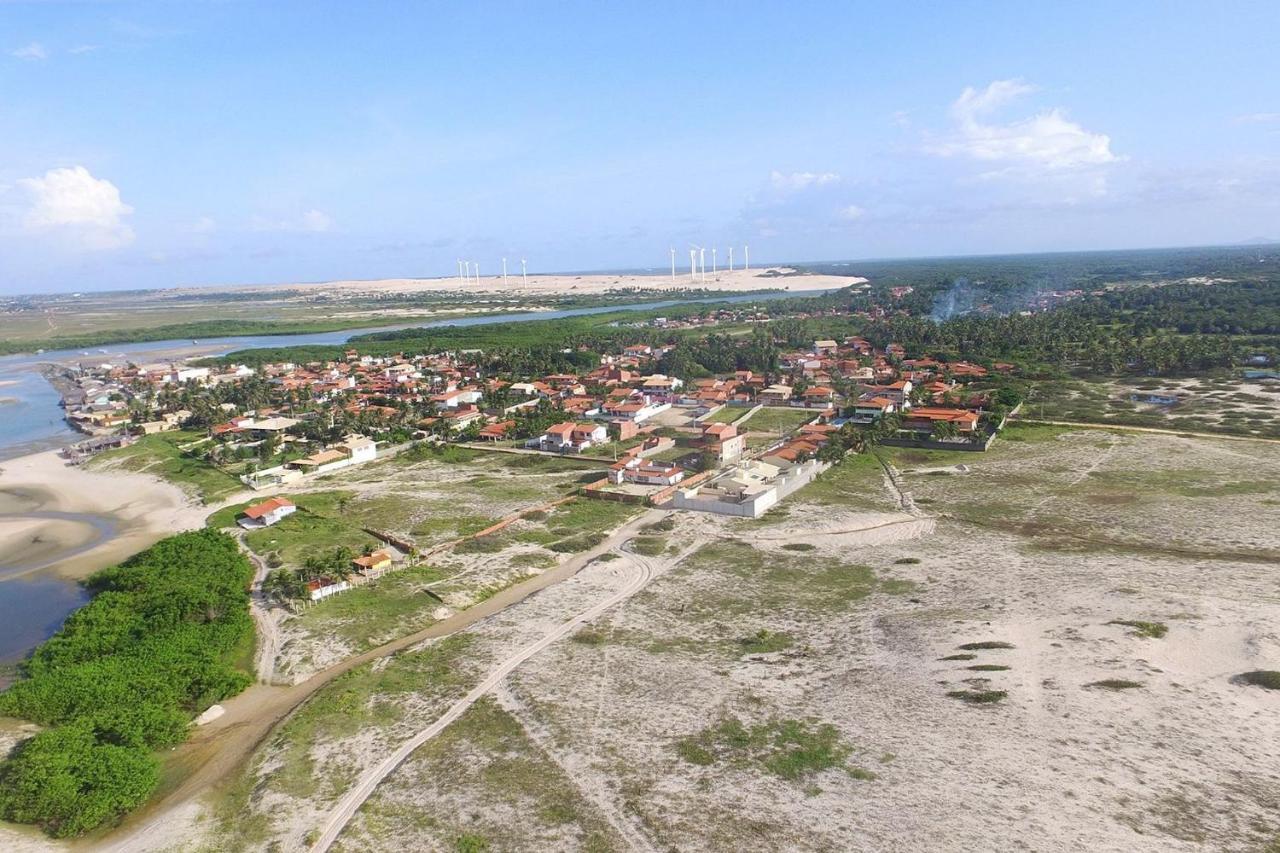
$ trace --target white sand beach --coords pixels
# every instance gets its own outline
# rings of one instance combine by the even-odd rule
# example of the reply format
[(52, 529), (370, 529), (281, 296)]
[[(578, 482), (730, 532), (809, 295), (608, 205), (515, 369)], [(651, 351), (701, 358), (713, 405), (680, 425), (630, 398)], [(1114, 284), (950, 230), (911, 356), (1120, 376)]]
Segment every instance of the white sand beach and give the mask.
[(5, 562), (17, 564), (55, 556), (59, 552), (74, 553), (85, 544), (92, 532), (89, 522), (21, 516), (25, 513), (54, 512), (109, 517), (116, 525), (115, 534), (99, 545), (51, 565), (48, 570), (77, 579), (123, 559), (178, 531), (200, 527), (211, 510), (192, 501), (181, 489), (150, 475), (117, 471), (97, 472), (66, 465), (55, 451), (46, 451), (0, 462), (0, 513), (11, 513), (0, 526), (0, 553), (5, 553)]

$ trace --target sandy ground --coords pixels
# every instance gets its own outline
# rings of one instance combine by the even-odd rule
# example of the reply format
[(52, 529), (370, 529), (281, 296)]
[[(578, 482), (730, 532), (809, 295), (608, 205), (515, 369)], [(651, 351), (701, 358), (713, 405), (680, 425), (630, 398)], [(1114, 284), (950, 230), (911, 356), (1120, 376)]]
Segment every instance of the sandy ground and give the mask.
[[(176, 532), (201, 527), (210, 509), (191, 502), (181, 489), (149, 475), (120, 472), (97, 472), (66, 465), (54, 450), (3, 461), (0, 465), (0, 513), (19, 513), (47, 511), (109, 517), (116, 524), (116, 535), (99, 545), (48, 568), (70, 578), (80, 578), (123, 559)], [(87, 534), (82, 523), (10, 517), (0, 532), (9, 542), (25, 539), (29, 543), (36, 537), (47, 540), (39, 550), (46, 556), (55, 556), (58, 550), (73, 551)], [(6, 551), (4, 563), (20, 562)]]
[[(385, 777), (338, 838), (338, 851), (453, 850), (461, 837), (484, 837), (492, 850), (939, 850), (972, 849), (1179, 851), (1264, 849), (1280, 832), (1277, 694), (1235, 682), (1241, 671), (1280, 668), (1277, 511), (1280, 447), (1149, 434), (1024, 428), (1018, 440), (1001, 440), (988, 454), (895, 454), (892, 479), (873, 468), (846, 483), (850, 503), (798, 493), (778, 518), (749, 522), (678, 513), (647, 587), (595, 618), (590, 641), (562, 638), (526, 658), (519, 651), (628, 585), (627, 561), (594, 561), (531, 597), (481, 604), (486, 618), (460, 624), (471, 643), (450, 669), (412, 667), (439, 645), (446, 624), (405, 643), (401, 657), (368, 656), (373, 672), (386, 671), (389, 693), (345, 683), (258, 746), (240, 797), (179, 801), (125, 850), (303, 850), (357, 781), (515, 655), (521, 662), (495, 685), (496, 703), (477, 703)], [(785, 779), (759, 761), (729, 758), (703, 767), (684, 758), (677, 745), (731, 715), (750, 726), (785, 719), (832, 725), (850, 750), (846, 765)], [(257, 744), (255, 715), (305, 686), (256, 689), (237, 699), (186, 751), (242, 740), (235, 751)], [(781, 650), (745, 654), (740, 643), (760, 630), (788, 638)], [(1005, 693), (994, 705), (970, 705), (947, 694), (976, 689)], [(1145, 620), (1166, 626), (1165, 636), (1147, 637), (1116, 620)], [(995, 641), (1010, 647), (964, 651), (960, 645)], [(1132, 681), (1129, 690), (1098, 686), (1106, 678)]]
[[(701, 288), (728, 291), (748, 291), (766, 289), (788, 289), (796, 292), (838, 288), (867, 281), (855, 276), (805, 275), (784, 275), (788, 268), (770, 267), (745, 270), (709, 272), (695, 280), (690, 278), (687, 268), (682, 275), (679, 270), (673, 280), (669, 274), (644, 275), (632, 274), (530, 275), (523, 282), (518, 272), (518, 264), (510, 265), (505, 285), (501, 276), (485, 275), (466, 285), (456, 277), (424, 279), (343, 280), (314, 283), (282, 284), (225, 288), (239, 292), (267, 292), (280, 289), (294, 289), (312, 294), (316, 291), (332, 291), (339, 297), (391, 293), (465, 293), (472, 296), (488, 292), (504, 295), (526, 295), (599, 294), (627, 288), (658, 292), (675, 289)], [(516, 274), (509, 272), (513, 265)]]
[[(856, 512), (805, 504), (803, 491), (784, 520), (766, 525), (683, 519), (669, 538), (680, 543), (747, 541), (771, 563), (793, 558), (794, 584), (746, 581), (736, 568), (696, 559), (660, 573), (645, 591), (597, 620), (600, 644), (559, 643), (527, 661), (502, 684), (502, 705), (521, 724), (529, 757), (564, 770), (581, 821), (557, 829), (533, 809), (517, 809), (497, 774), (511, 762), (511, 741), (495, 747), (485, 735), (424, 748), (386, 780), (339, 841), (340, 850), (445, 849), (462, 832), (486, 837), (495, 849), (587, 849), (581, 826), (606, 824), (589, 849), (772, 850), (1237, 850), (1260, 849), (1280, 832), (1280, 757), (1265, 745), (1277, 742), (1276, 694), (1233, 682), (1244, 670), (1280, 668), (1279, 606), (1272, 571), (1280, 554), (1275, 524), (1280, 451), (1270, 446), (1089, 431), (963, 456), (964, 467), (899, 459), (901, 491), (883, 490), (880, 511)], [(833, 769), (792, 782), (745, 762), (701, 767), (680, 759), (675, 745), (729, 714), (750, 722), (805, 718), (832, 724), (854, 748), (852, 762), (876, 776), (867, 781)], [(842, 610), (808, 596), (806, 571), (840, 561), (864, 563), (889, 585)], [(724, 650), (759, 628), (795, 638), (788, 651), (745, 656)], [(958, 690), (1004, 690), (1003, 702), (976, 707), (947, 695)], [(1165, 637), (1145, 637), (1114, 620), (1152, 620), (1168, 627)], [(960, 652), (958, 645), (987, 641), (1007, 642), (1012, 648)], [(1133, 681), (1129, 690), (1095, 686), (1107, 678)]]

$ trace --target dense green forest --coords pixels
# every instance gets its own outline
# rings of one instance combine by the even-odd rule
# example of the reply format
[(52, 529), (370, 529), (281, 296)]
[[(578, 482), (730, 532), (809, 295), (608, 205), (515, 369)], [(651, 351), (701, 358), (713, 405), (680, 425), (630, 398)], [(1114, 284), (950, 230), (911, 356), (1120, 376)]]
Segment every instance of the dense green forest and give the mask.
[(0, 712), (49, 727), (24, 743), (0, 767), (0, 816), (13, 821), (38, 824), (53, 836), (75, 836), (112, 822), (144, 801), (158, 784), (158, 764), (152, 752), (184, 741), (192, 718), (212, 704), (245, 688), (252, 677), (234, 665), (252, 649), (253, 628), (248, 609), (248, 590), (254, 570), (231, 538), (215, 531), (200, 530), (167, 538), (122, 564), (97, 573), (85, 582), (95, 597), (68, 619), (60, 631), (38, 648), (22, 666), (22, 677), (0, 696)]

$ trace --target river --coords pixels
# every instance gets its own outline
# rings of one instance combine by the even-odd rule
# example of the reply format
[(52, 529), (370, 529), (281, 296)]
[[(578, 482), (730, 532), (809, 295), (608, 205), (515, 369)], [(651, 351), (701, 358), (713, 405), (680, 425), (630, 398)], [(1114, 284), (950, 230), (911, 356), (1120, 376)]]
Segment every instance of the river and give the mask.
[[(571, 317), (625, 310), (655, 310), (695, 302), (741, 303), (824, 293), (830, 291), (780, 292), (744, 294), (576, 309), (497, 314), (308, 334), (229, 337), (200, 340), (166, 340), (81, 350), (64, 350), (0, 357), (0, 460), (71, 444), (80, 436), (65, 425), (59, 395), (38, 371), (41, 364), (142, 362), (163, 357), (182, 358), (184, 354), (219, 355), (238, 350), (306, 345), (343, 344), (353, 336), (410, 328), (479, 325)], [(0, 664), (19, 660), (60, 627), (67, 616), (88, 600), (81, 587), (52, 572), (37, 571), (23, 558), (0, 553)], [(78, 519), (103, 533), (93, 544), (98, 545), (110, 538), (116, 520), (103, 516), (80, 515)], [(59, 559), (51, 559), (34, 568), (53, 568)], [(23, 514), (0, 512), (0, 521)], [(58, 558), (71, 558), (69, 551)]]

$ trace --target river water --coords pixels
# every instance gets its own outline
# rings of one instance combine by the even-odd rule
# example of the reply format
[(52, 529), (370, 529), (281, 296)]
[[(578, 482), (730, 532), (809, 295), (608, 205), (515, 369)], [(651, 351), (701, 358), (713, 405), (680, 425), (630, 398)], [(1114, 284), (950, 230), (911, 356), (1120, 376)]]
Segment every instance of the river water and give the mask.
[[(64, 350), (0, 357), (0, 460), (70, 444), (79, 437), (63, 420), (59, 395), (38, 371), (41, 364), (146, 362), (186, 350), (206, 355), (219, 355), (238, 350), (306, 345), (341, 344), (358, 335), (409, 328), (468, 326), (572, 317), (624, 310), (655, 310), (695, 302), (757, 302), (786, 297), (818, 295), (829, 291), (781, 292), (746, 294), (575, 309), (488, 315), (309, 334), (230, 337), (199, 340), (166, 340), (81, 350)], [(89, 600), (80, 586), (49, 572), (31, 572), (32, 567), (20, 565), (0, 553), (0, 664), (21, 660), (37, 645), (58, 629), (69, 614)], [(81, 515), (77, 518), (104, 532), (95, 545), (110, 537), (115, 520), (104, 516)], [(0, 519), (19, 516), (0, 512)]]

